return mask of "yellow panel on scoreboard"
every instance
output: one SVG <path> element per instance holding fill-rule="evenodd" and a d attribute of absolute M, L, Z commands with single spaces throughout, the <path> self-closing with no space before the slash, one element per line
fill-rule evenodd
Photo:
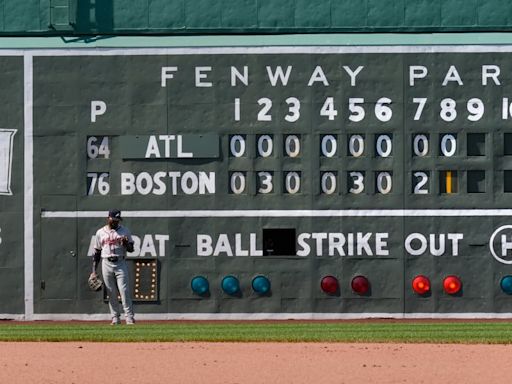
<path fill-rule="evenodd" d="M 440 171 L 440 193 L 449 194 L 458 193 L 458 172 L 452 170 Z"/>

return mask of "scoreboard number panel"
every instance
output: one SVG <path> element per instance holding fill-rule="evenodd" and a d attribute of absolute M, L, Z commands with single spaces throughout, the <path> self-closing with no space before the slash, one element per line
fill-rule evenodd
<path fill-rule="evenodd" d="M 75 207 L 59 208 L 60 183 L 35 182 L 35 208 L 42 224 L 71 217 L 77 220 L 78 253 L 90 254 L 91 237 L 104 218 L 99 214 L 115 206 L 123 211 L 128 226 L 137 237 L 137 248 L 129 257 L 133 263 L 158 262 L 158 275 L 145 298 L 146 313 L 269 313 L 337 313 L 342 314 L 411 313 L 443 314 L 512 312 L 512 298 L 500 288 L 500 280 L 512 274 L 512 79 L 512 51 L 485 52 L 434 47 L 429 51 L 414 47 L 351 50 L 338 47 L 309 47 L 296 51 L 268 49 L 172 49 L 106 53 L 85 51 L 80 55 L 34 56 L 34 109 L 46 109 L 34 119 L 34 135 L 48 138 L 65 135 L 70 148 L 63 149 L 75 161 L 56 161 L 51 174 L 76 174 L 66 191 L 74 191 Z M 250 284 L 257 275 L 268 280 L 273 288 L 256 300 Z M 46 301 L 43 294 L 36 298 L 42 311 L 66 312 L 65 304 Z M 240 282 L 236 292 L 226 292 L 220 283 L 229 275 Z M 47 171 L 51 159 L 34 158 L 34 174 Z M 448 293 L 442 284 L 446 277 L 463 283 Z M 90 298 L 75 295 L 78 309 L 91 307 Z M 201 280 L 210 291 L 196 294 L 193 282 Z M 6 147 L 8 131 L 0 128 L 0 149 Z M 63 259 L 70 269 L 82 267 L 85 262 Z M 326 275 L 338 289 L 323 290 Z M 429 292 L 414 290 L 419 280 L 430 287 Z M 43 255 L 48 239 L 36 244 Z"/>

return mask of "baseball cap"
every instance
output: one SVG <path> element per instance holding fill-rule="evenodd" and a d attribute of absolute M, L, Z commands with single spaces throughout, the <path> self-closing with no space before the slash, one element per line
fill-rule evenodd
<path fill-rule="evenodd" d="M 109 211 L 108 217 L 112 218 L 113 219 L 122 220 L 121 215 L 121 211 L 117 209 L 113 209 Z"/>

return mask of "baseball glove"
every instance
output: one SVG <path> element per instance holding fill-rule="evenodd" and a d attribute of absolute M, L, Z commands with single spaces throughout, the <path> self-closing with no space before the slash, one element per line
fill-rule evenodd
<path fill-rule="evenodd" d="M 90 276 L 88 280 L 88 284 L 90 289 L 94 291 L 98 291 L 102 288 L 103 282 L 96 276 Z"/>

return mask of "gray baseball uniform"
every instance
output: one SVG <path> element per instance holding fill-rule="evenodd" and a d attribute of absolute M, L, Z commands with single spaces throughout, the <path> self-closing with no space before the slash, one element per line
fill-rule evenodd
<path fill-rule="evenodd" d="M 126 248 L 123 244 L 123 239 L 126 235 L 128 242 L 133 242 L 130 231 L 126 227 L 119 225 L 116 229 L 110 228 L 107 224 L 96 232 L 96 240 L 95 249 L 101 251 L 102 265 L 102 273 L 106 288 L 109 295 L 109 308 L 113 320 L 118 320 L 120 316 L 119 304 L 117 294 L 119 291 L 126 319 L 133 319 L 134 314 L 131 297 L 129 289 L 129 280 L 127 264 L 125 260 L 126 254 Z"/>

